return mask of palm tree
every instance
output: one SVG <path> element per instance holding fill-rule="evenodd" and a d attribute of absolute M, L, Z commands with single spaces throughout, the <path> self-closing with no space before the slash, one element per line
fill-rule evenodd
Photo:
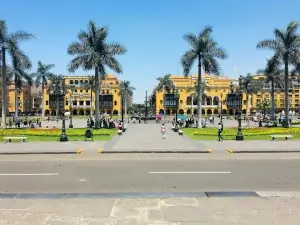
<path fill-rule="evenodd" d="M 53 76 L 55 76 L 50 70 L 56 66 L 53 64 L 44 64 L 40 61 L 38 61 L 38 64 L 37 71 L 31 75 L 35 78 L 36 87 L 39 87 L 41 84 L 42 90 L 42 100 L 41 98 L 42 104 L 42 116 L 43 118 L 45 113 L 44 110 L 44 103 L 43 105 L 44 99 L 44 90 L 46 85 L 47 87 L 47 81 Z"/>
<path fill-rule="evenodd" d="M 156 80 L 159 82 L 156 88 L 157 91 L 161 91 L 162 90 L 167 92 L 168 94 L 175 86 L 172 80 L 170 79 L 171 75 L 172 74 L 167 74 L 162 77 L 158 77 Z M 163 96 L 164 112 L 164 117 L 166 114 L 166 110 L 165 97 L 165 93 Z"/>
<path fill-rule="evenodd" d="M 62 75 L 53 75 L 55 76 L 51 76 L 49 80 L 49 83 L 47 91 L 49 95 L 55 95 L 56 99 L 55 97 L 56 114 L 57 120 L 59 117 L 59 112 L 60 106 L 59 101 L 61 96 L 65 96 L 66 90 L 67 90 L 67 86 L 65 85 L 65 81 Z M 62 107 L 64 106 L 64 102 L 62 102 Z"/>
<path fill-rule="evenodd" d="M 126 119 L 127 115 L 127 107 L 128 99 L 133 96 L 133 91 L 136 90 L 135 87 L 134 87 L 130 85 L 130 81 L 124 81 L 126 80 L 122 81 L 121 80 L 120 87 L 120 93 L 121 97 L 124 101 L 125 117 Z"/>
<path fill-rule="evenodd" d="M 285 104 L 285 127 L 289 127 L 289 69 L 289 65 L 295 64 L 299 60 L 300 56 L 300 36 L 296 33 L 299 26 L 298 22 L 293 21 L 287 25 L 286 30 L 283 30 L 275 28 L 274 33 L 275 39 L 265 40 L 261 41 L 257 44 L 257 48 L 266 48 L 274 51 L 274 55 L 273 55 L 272 59 L 275 63 L 284 65 L 284 82 Z"/>
<path fill-rule="evenodd" d="M 86 85 L 85 83 L 83 88 L 86 90 L 90 90 L 91 94 L 90 92 L 91 110 L 90 116 L 91 115 L 92 117 L 93 113 L 93 103 L 92 105 L 93 99 L 93 93 L 95 93 L 96 89 L 95 77 L 94 76 L 90 76 L 87 84 Z"/>
<path fill-rule="evenodd" d="M 106 67 L 107 67 L 118 73 L 122 73 L 122 69 L 121 65 L 114 56 L 123 54 L 127 52 L 126 48 L 122 45 L 115 42 L 111 43 L 107 43 L 106 40 L 108 33 L 108 28 L 104 27 L 98 28 L 94 22 L 90 20 L 88 27 L 88 31 L 81 31 L 78 35 L 79 42 L 75 42 L 69 45 L 68 50 L 68 54 L 77 56 L 71 61 L 69 67 L 69 71 L 73 72 L 81 67 L 85 70 L 94 70 L 95 74 L 95 80 L 96 86 L 95 90 L 96 98 L 96 103 L 95 128 L 100 128 L 99 111 L 99 100 L 100 88 L 99 75 L 106 75 Z"/>
<path fill-rule="evenodd" d="M 15 119 L 17 120 L 19 112 L 18 91 L 21 90 L 24 85 L 32 85 L 32 79 L 31 75 L 26 72 L 26 70 L 31 68 L 32 65 L 31 62 L 24 52 L 20 50 L 17 46 L 13 44 L 11 46 L 9 43 L 8 48 L 11 54 L 12 66 L 12 72 L 14 77 L 15 93 Z"/>
<path fill-rule="evenodd" d="M 281 79 L 283 77 L 284 71 L 279 68 L 278 64 L 275 62 L 271 60 L 268 60 L 266 65 L 265 69 L 258 70 L 257 74 L 262 74 L 266 76 L 265 82 L 271 84 L 271 120 L 275 121 L 275 85 L 278 87 L 284 87 L 284 86 Z"/>
<path fill-rule="evenodd" d="M 201 108 L 202 104 L 202 94 L 201 89 L 202 91 L 201 84 L 202 79 L 201 68 L 205 72 L 209 74 L 213 73 L 219 75 L 220 73 L 220 66 L 216 58 L 222 59 L 226 59 L 227 55 L 224 49 L 220 48 L 217 43 L 212 37 L 212 27 L 206 27 L 197 35 L 189 33 L 182 37 L 187 41 L 191 48 L 181 57 L 181 61 L 182 67 L 184 71 L 184 75 L 187 76 L 190 72 L 194 63 L 197 62 L 198 64 L 198 77 L 197 81 L 198 85 L 197 93 L 198 93 L 197 110 L 198 124 L 197 122 L 198 129 L 201 125 L 201 116 L 202 112 Z"/>
<path fill-rule="evenodd" d="M 7 28 L 6 23 L 4 20 L 0 20 L 0 49 L 2 64 L 2 80 L 6 80 L 7 67 L 6 62 L 6 53 L 7 51 L 9 55 L 11 55 L 11 51 L 10 51 L 13 47 L 19 49 L 18 41 L 19 42 L 25 40 L 27 40 L 33 37 L 33 35 L 28 33 L 24 31 L 19 31 L 12 33 L 8 33 L 8 29 Z M 2 82 L 2 121 L 3 127 L 6 128 L 6 115 L 7 101 L 4 101 L 3 99 L 7 99 L 7 93 L 6 82 Z"/>

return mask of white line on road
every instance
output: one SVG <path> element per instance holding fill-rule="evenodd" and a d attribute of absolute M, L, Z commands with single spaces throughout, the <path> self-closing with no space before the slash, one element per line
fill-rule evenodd
<path fill-rule="evenodd" d="M 149 172 L 149 174 L 231 174 L 231 172 L 229 171 L 201 171 L 203 172 L 199 171 L 189 171 L 191 172 L 185 171 L 187 172 Z"/>
<path fill-rule="evenodd" d="M 12 174 L 0 174 L 0 176 L 56 176 L 59 174 L 57 173 L 43 173 L 27 174 L 16 174 L 10 173 Z"/>

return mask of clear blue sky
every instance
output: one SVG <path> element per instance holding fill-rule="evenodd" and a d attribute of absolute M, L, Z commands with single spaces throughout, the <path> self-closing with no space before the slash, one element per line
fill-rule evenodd
<path fill-rule="evenodd" d="M 226 49 L 229 55 L 228 59 L 221 62 L 222 71 L 226 76 L 233 77 L 249 72 L 254 73 L 265 65 L 266 59 L 272 54 L 268 51 L 255 49 L 257 42 L 263 39 L 271 38 L 274 27 L 283 28 L 291 21 L 300 19 L 300 0 L 281 1 L 267 0 L 211 0 L 207 1 L 195 0 L 101 0 L 53 0 L 49 1 L 35 0 L 1 0 L 0 18 L 6 20 L 10 31 L 25 30 L 34 34 L 37 38 L 21 45 L 30 57 L 34 65 L 33 70 L 37 69 L 36 64 L 38 60 L 48 64 L 52 63 L 56 65 L 52 72 L 67 75 L 71 74 L 67 71 L 67 65 L 72 58 L 67 53 L 67 48 L 69 44 L 77 39 L 77 34 L 82 29 L 87 30 L 88 20 L 94 20 L 98 26 L 108 25 L 109 29 L 108 41 L 118 41 L 127 47 L 128 53 L 118 58 L 123 66 L 124 72 L 118 77 L 123 80 L 130 80 L 133 86 L 137 88 L 134 98 L 134 102 L 143 102 L 145 90 L 151 91 L 157 77 L 168 73 L 175 74 L 182 73 L 179 63 L 180 58 L 189 46 L 182 40 L 182 36 L 189 32 L 198 33 L 207 25 L 213 26 L 214 30 L 213 36 L 218 41 L 219 45 Z M 85 71 L 78 70 L 75 75 L 93 74 Z M 195 67 L 192 72 L 197 72 Z"/>

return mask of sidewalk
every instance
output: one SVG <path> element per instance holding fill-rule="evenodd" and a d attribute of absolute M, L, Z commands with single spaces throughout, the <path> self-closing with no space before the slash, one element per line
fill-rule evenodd
<path fill-rule="evenodd" d="M 270 198 L 268 199 L 247 197 L 249 198 L 167 198 L 163 199 L 153 198 L 134 199 L 126 198 L 117 199 L 103 198 L 53 199 L 4 199 L 0 200 L 0 225 L 14 224 L 29 225 L 100 225 L 197 225 L 201 224 L 216 225 L 242 224 L 249 225 L 259 224 L 268 225 L 279 224 L 298 225 L 300 218 L 300 198 Z"/>
<path fill-rule="evenodd" d="M 268 140 L 262 141 L 263 140 L 258 141 L 252 140 L 254 141 L 239 141 L 229 140 L 219 142 L 217 141 L 210 141 L 202 140 L 200 141 L 196 141 L 197 143 L 205 148 L 211 148 L 213 153 L 215 153 L 227 151 L 232 151 L 232 153 L 255 153 L 259 152 L 263 153 L 290 152 L 300 152 L 300 141 L 291 140 L 285 141 L 287 140 L 283 140 L 267 141 Z"/>
<path fill-rule="evenodd" d="M 35 142 L 13 143 L 0 143 L 0 154 L 42 154 L 73 154 L 80 153 L 81 150 L 88 152 L 97 153 L 98 149 L 103 147 L 106 141 L 87 141 L 89 142 L 81 141 L 70 141 L 68 142 Z"/>

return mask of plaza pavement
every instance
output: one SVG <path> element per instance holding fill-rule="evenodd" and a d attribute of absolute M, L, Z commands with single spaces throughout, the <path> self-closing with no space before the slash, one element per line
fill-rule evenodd
<path fill-rule="evenodd" d="M 237 153 L 249 153 L 258 152 L 265 153 L 294 152 L 300 152 L 300 141 L 296 140 L 254 141 L 240 141 L 228 140 L 220 142 L 216 140 L 192 140 L 185 136 L 180 136 L 177 132 L 173 132 L 171 123 L 166 123 L 167 131 L 167 135 L 166 139 L 162 139 L 160 132 L 160 128 L 161 124 L 157 124 L 151 120 L 147 124 L 142 123 L 140 124 L 126 124 L 127 130 L 122 135 L 114 137 L 111 141 L 70 141 L 66 143 L 54 142 L 39 142 L 17 143 L 0 143 L 0 154 L 17 154 L 26 153 L 35 154 L 39 153 L 56 154 L 63 154 L 90 153 L 94 154 L 98 152 L 103 153 L 211 153 L 216 154 Z M 228 126 L 235 121 L 227 121 Z"/>
<path fill-rule="evenodd" d="M 252 225 L 256 224 L 271 225 L 277 224 L 298 225 L 300 218 L 300 198 L 256 198 L 252 197 L 238 198 L 209 198 L 205 197 L 191 198 L 144 198 L 140 199 L 124 198 L 103 198 L 51 199 L 0 199 L 0 224 L 3 225 L 202 225 L 228 225 L 239 224 Z"/>

